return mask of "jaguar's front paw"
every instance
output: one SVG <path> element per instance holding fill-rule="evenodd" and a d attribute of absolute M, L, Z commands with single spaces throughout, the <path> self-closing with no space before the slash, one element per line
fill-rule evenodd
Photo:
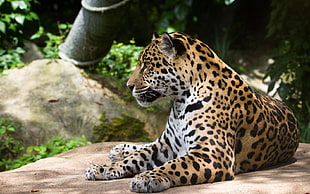
<path fill-rule="evenodd" d="M 85 170 L 85 179 L 88 180 L 93 180 L 91 181 L 100 180 L 106 180 L 118 178 L 115 172 L 116 171 L 111 171 L 112 167 L 109 167 L 105 165 L 101 165 L 95 164 Z"/>
<path fill-rule="evenodd" d="M 129 183 L 130 189 L 130 190 L 134 192 L 159 192 L 167 189 L 171 187 L 170 180 L 161 176 L 156 176 L 154 179 L 154 176 L 150 176 L 144 173 L 136 175 Z"/>
<path fill-rule="evenodd" d="M 105 176 L 104 176 L 107 166 L 105 165 L 101 165 L 95 164 L 91 166 L 85 170 L 85 178 L 86 180 L 90 180 L 94 181 L 97 180 L 101 180 L 99 179 L 104 180 L 105 178 Z"/>

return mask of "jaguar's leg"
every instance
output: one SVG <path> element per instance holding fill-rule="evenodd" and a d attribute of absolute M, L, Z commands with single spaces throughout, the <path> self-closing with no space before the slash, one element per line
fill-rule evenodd
<path fill-rule="evenodd" d="M 136 192 L 159 192 L 168 188 L 176 186 L 194 184 L 227 180 L 230 180 L 234 178 L 233 166 L 233 162 L 231 161 L 215 160 L 211 155 L 205 154 L 192 153 L 188 155 L 172 160 L 157 168 L 153 170 L 147 171 L 137 175 L 130 181 L 130 190 Z"/>
<path fill-rule="evenodd" d="M 85 175 L 87 180 L 96 180 L 101 179 L 105 180 L 114 179 L 131 176 L 141 172 L 155 168 L 161 165 L 170 159 L 168 155 L 161 153 L 161 143 L 153 143 L 131 154 L 122 160 L 114 163 L 111 166 L 94 164 L 85 171 Z"/>

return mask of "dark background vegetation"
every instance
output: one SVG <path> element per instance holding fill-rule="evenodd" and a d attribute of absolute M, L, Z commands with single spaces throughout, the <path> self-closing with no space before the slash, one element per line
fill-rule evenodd
<path fill-rule="evenodd" d="M 292 108 L 298 118 L 301 130 L 301 142 L 310 142 L 310 4 L 309 0 L 226 0 L 209 0 L 205 1 L 191 0 L 143 0 L 131 0 L 126 14 L 116 34 L 116 41 L 122 44 L 116 44 L 111 48 L 121 49 L 115 54 L 110 52 L 104 61 L 113 61 L 116 54 L 128 55 L 126 61 L 130 63 L 134 60 L 129 56 L 134 55 L 149 42 L 154 31 L 161 33 L 167 31 L 181 31 L 196 37 L 210 45 L 222 59 L 238 70 L 242 69 L 230 58 L 229 51 L 238 50 L 245 53 L 252 51 L 253 62 L 256 58 L 255 54 L 262 51 L 275 61 L 263 72 L 270 78 L 269 87 L 270 91 L 276 86 L 275 82 L 281 81 L 277 91 L 278 95 Z M 51 53 L 44 56 L 57 57 L 58 46 L 64 39 L 81 7 L 80 1 L 72 0 L 39 1 L 35 0 L 0 0 L 0 72 L 7 68 L 18 67 L 21 62 L 19 57 L 24 52 L 23 48 L 24 40 L 30 40 Z M 131 66 L 123 63 L 117 64 L 112 69 L 103 62 L 98 65 L 103 68 L 97 72 L 109 72 L 114 71 L 113 75 L 118 75 L 117 79 L 124 78 L 120 81 L 124 82 Z M 35 37 L 32 35 L 40 30 Z M 131 46 L 126 47 L 126 43 Z M 118 76 L 126 74 L 126 76 Z"/>
<path fill-rule="evenodd" d="M 266 38 L 267 29 L 266 27 L 270 19 L 270 13 L 272 10 L 270 0 L 255 0 L 251 1 L 243 0 L 237 0 L 230 4 L 225 4 L 225 0 L 210 0 L 206 1 L 190 0 L 173 0 L 169 1 L 163 0 L 154 1 L 148 0 L 149 1 L 131 0 L 130 6 L 121 26 L 117 34 L 117 40 L 123 42 L 128 42 L 134 37 L 137 45 L 144 46 L 149 42 L 151 36 L 154 31 L 161 33 L 170 29 L 181 31 L 200 38 L 213 46 L 217 38 L 220 39 L 225 35 L 230 37 L 232 48 L 243 48 L 269 42 Z M 80 9 L 81 5 L 74 0 L 63 1 L 57 0 L 52 1 L 43 1 L 33 6 L 33 11 L 39 15 L 40 20 L 40 24 L 50 32 L 57 33 L 57 23 L 70 23 L 72 24 Z"/>

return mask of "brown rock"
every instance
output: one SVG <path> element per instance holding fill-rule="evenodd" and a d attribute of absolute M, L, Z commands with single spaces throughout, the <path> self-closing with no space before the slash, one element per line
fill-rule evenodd
<path fill-rule="evenodd" d="M 84 72 L 72 64 L 61 60 L 54 60 L 44 59 L 34 61 L 30 64 L 20 69 L 17 68 L 6 71 L 8 75 L 4 76 L 0 76 L 0 118 L 10 118 L 17 126 L 17 139 L 23 142 L 24 147 L 43 144 L 54 137 L 75 138 L 85 135 L 88 140 L 93 140 L 93 126 L 100 124 L 99 119 L 102 113 L 106 111 L 106 118 L 110 119 L 114 117 L 119 117 L 123 114 L 129 115 L 140 120 L 146 124 L 145 130 L 149 132 L 152 137 L 156 137 L 165 126 L 166 120 L 160 117 L 154 121 L 149 118 L 158 118 L 146 112 L 146 110 L 127 103 L 117 95 L 107 88 L 103 88 L 98 82 L 87 77 Z M 165 116 L 169 117 L 167 112 Z"/>
<path fill-rule="evenodd" d="M 11 171 L 0 172 L 0 193 L 28 193 L 32 192 L 45 193 L 121 193 L 130 193 L 128 185 L 130 178 L 107 181 L 86 181 L 84 178 L 84 169 L 94 163 L 102 163 L 109 164 L 108 154 L 110 149 L 118 143 L 102 143 L 94 144 L 74 149 L 50 158 L 43 159 L 36 162 Z M 310 193 L 310 144 L 300 144 L 294 159 L 287 164 L 265 170 L 241 174 L 236 176 L 235 180 L 230 181 L 179 187 L 168 189 L 162 193 L 174 193 L 178 194 L 183 193 L 244 193 L 297 193 L 301 194 L 306 193 Z"/>

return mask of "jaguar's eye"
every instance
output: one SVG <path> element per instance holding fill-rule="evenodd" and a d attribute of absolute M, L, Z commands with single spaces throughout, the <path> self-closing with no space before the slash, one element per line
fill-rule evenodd
<path fill-rule="evenodd" d="M 146 71 L 148 67 L 148 63 L 143 63 L 141 67 L 141 72 L 145 72 Z"/>

